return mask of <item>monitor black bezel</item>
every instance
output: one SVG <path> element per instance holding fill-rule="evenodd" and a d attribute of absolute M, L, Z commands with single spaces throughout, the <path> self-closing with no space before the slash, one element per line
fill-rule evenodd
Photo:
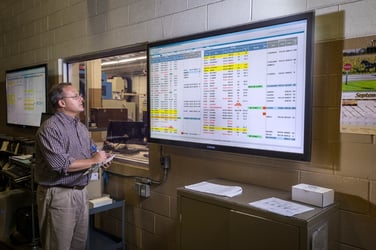
<path fill-rule="evenodd" d="M 194 148 L 218 151 L 245 154 L 249 154 L 259 156 L 278 158 L 303 161 L 311 161 L 312 129 L 312 103 L 313 65 L 314 29 L 314 25 L 315 15 L 314 11 L 302 13 L 255 22 L 237 26 L 200 33 L 179 37 L 153 42 L 148 44 L 147 52 L 148 54 L 147 73 L 148 85 L 147 83 L 148 99 L 148 126 L 149 130 L 148 137 L 148 141 L 153 143 Z M 304 138 L 303 140 L 304 148 L 302 153 L 294 153 L 282 151 L 262 150 L 246 148 L 242 148 L 223 145 L 216 145 L 186 141 L 163 139 L 151 137 L 150 114 L 151 107 L 150 96 L 150 49 L 157 46 L 161 46 L 181 42 L 214 36 L 246 30 L 259 28 L 293 22 L 302 20 L 306 20 L 307 24 L 306 43 L 307 41 L 306 52 L 305 98 L 304 121 Z"/>

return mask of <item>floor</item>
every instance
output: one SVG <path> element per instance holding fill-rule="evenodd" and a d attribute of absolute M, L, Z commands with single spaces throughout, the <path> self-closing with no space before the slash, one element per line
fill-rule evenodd
<path fill-rule="evenodd" d="M 0 249 L 3 250 L 40 250 L 42 249 L 37 246 L 33 246 L 32 244 L 24 244 L 16 245 L 9 242 L 0 242 Z"/>
<path fill-rule="evenodd" d="M 0 250 L 41 250 L 41 248 L 39 248 L 37 243 L 33 244 L 32 243 L 31 241 L 26 240 L 23 238 L 19 236 L 17 238 L 17 236 L 12 238 L 14 239 L 7 239 L 0 241 Z"/>
<path fill-rule="evenodd" d="M 92 236 L 91 238 L 90 249 L 124 249 L 126 248 L 122 248 L 122 244 L 120 239 L 114 238 L 112 238 L 96 231 L 91 231 Z M 18 243 L 13 242 L 9 239 L 1 241 L 0 242 L 0 250 L 42 250 L 37 244 L 33 244 L 29 242 L 27 243 Z"/>

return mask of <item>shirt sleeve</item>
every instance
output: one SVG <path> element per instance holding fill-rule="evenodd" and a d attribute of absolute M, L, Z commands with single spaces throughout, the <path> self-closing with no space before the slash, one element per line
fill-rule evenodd
<path fill-rule="evenodd" d="M 56 129 L 50 127 L 46 128 L 38 134 L 37 141 L 41 150 L 41 152 L 53 171 L 59 172 L 60 174 L 67 175 L 68 168 L 72 164 L 75 159 L 68 154 L 66 148 L 66 142 L 64 138 L 60 132 Z"/>

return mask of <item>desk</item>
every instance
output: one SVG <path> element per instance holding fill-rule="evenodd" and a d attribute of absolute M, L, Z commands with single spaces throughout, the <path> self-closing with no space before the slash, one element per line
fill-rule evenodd
<path fill-rule="evenodd" d="M 124 250 L 125 250 L 125 200 L 116 201 L 114 200 L 112 204 L 104 205 L 99 207 L 91 208 L 89 210 L 90 219 L 89 232 L 86 250 L 103 249 L 117 249 L 121 247 Z M 121 240 L 117 241 L 115 238 L 108 234 L 95 229 L 94 224 L 95 226 L 94 219 L 95 214 L 117 208 L 122 208 L 122 225 Z"/>

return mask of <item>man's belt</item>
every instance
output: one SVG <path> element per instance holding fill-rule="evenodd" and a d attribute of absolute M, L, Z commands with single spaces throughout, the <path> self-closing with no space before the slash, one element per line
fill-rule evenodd
<path fill-rule="evenodd" d="M 42 187 L 49 188 L 55 187 L 62 188 L 70 189 L 81 190 L 85 188 L 87 186 L 83 185 L 81 186 L 79 185 L 69 186 L 63 185 L 59 185 L 49 186 L 41 185 Z"/>

